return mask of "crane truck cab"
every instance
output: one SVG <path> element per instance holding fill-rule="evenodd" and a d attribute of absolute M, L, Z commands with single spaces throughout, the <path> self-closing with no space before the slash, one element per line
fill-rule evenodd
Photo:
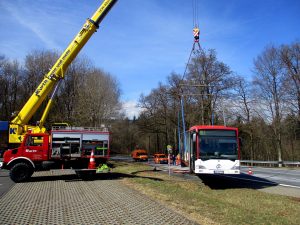
<path fill-rule="evenodd" d="M 17 148 L 7 150 L 4 154 L 3 162 L 1 166 L 2 168 L 10 170 L 10 178 L 15 182 L 20 182 L 28 180 L 35 171 L 40 170 L 46 170 L 54 168 L 60 168 L 63 166 L 66 168 L 80 169 L 87 168 L 91 157 L 91 152 L 94 151 L 94 157 L 96 164 L 104 164 L 109 158 L 110 152 L 109 148 L 110 134 L 107 129 L 99 128 L 68 127 L 51 131 L 51 133 L 27 133 L 24 137 L 23 141 L 19 147 Z"/>

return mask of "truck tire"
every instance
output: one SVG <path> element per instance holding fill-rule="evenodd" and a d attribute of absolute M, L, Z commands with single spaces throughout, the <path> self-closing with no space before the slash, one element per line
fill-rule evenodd
<path fill-rule="evenodd" d="M 33 173 L 34 171 L 31 165 L 28 164 L 24 162 L 19 162 L 12 166 L 12 167 L 9 174 L 11 179 L 12 180 L 16 183 L 23 182 L 29 179 Z"/>

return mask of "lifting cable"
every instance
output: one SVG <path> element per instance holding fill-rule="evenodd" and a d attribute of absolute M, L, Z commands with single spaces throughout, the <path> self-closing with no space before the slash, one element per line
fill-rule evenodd
<path fill-rule="evenodd" d="M 192 55 L 193 54 L 198 55 L 202 53 L 203 53 L 203 51 L 199 43 L 200 29 L 199 30 L 198 15 L 198 0 L 192 0 L 193 18 L 193 33 L 194 39 L 191 51 L 185 68 L 184 73 L 181 80 L 183 81 L 186 75 L 188 66 L 190 62 Z M 181 95 L 180 99 L 181 111 L 183 134 L 183 146 L 181 147 L 181 135 L 180 128 L 180 109 L 178 112 L 178 147 L 180 153 L 181 151 L 181 157 L 182 155 L 182 149 L 186 149 L 186 141 L 185 126 L 183 100 L 183 95 Z M 198 47 L 198 50 L 195 49 Z"/>
<path fill-rule="evenodd" d="M 182 79 L 183 81 L 186 75 L 187 69 L 193 53 L 194 54 L 196 55 L 202 53 L 203 51 L 200 45 L 199 40 L 200 32 L 198 18 L 198 0 L 192 0 L 193 18 L 193 33 L 194 39 L 191 51 L 189 56 L 188 61 L 185 68 L 184 73 L 182 77 Z M 198 49 L 195 48 L 199 47 L 198 48 Z"/>
<path fill-rule="evenodd" d="M 198 27 L 198 0 L 192 0 L 193 17 L 193 27 Z"/>

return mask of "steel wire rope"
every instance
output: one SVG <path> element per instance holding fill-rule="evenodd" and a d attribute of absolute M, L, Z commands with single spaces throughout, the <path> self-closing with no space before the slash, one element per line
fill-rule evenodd
<path fill-rule="evenodd" d="M 186 75 L 189 63 L 190 63 L 191 57 L 193 53 L 196 55 L 195 48 L 196 42 L 198 46 L 199 48 L 198 53 L 200 54 L 202 51 L 202 49 L 197 39 L 197 41 L 196 41 L 195 38 L 193 44 L 186 66 L 181 80 L 182 84 L 184 80 Z M 192 0 L 193 21 L 193 29 L 198 28 L 198 1 L 196 0 Z M 185 123 L 184 119 L 183 100 L 183 88 L 181 88 L 180 102 L 181 106 L 181 111 L 183 131 L 183 135 L 185 136 Z M 180 117 L 180 109 L 178 112 L 178 142 L 179 140 L 178 146 L 180 146 L 180 127 L 179 123 Z M 183 147 L 185 150 L 186 145 L 185 141 L 186 139 L 184 136 L 184 140 Z"/>
<path fill-rule="evenodd" d="M 186 65 L 185 68 L 183 75 L 181 79 L 183 81 L 185 77 L 189 63 L 191 59 L 192 54 L 194 53 L 196 55 L 198 52 L 199 56 L 202 52 L 203 54 L 203 50 L 200 45 L 198 41 L 197 44 L 198 48 L 199 46 L 199 50 L 196 51 L 195 48 L 196 43 L 194 40 L 193 44 L 191 52 L 190 52 L 188 60 Z M 192 0 L 192 4 L 193 18 L 193 28 L 198 28 L 198 0 Z"/>

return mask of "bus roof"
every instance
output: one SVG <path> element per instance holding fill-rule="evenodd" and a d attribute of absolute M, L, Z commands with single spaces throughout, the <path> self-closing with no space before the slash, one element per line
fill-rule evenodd
<path fill-rule="evenodd" d="M 190 131 L 195 130 L 199 131 L 197 130 L 210 130 L 208 129 L 215 130 L 236 130 L 237 132 L 238 128 L 232 127 L 223 126 L 207 125 L 194 125 L 196 126 L 192 126 L 189 130 Z"/>

